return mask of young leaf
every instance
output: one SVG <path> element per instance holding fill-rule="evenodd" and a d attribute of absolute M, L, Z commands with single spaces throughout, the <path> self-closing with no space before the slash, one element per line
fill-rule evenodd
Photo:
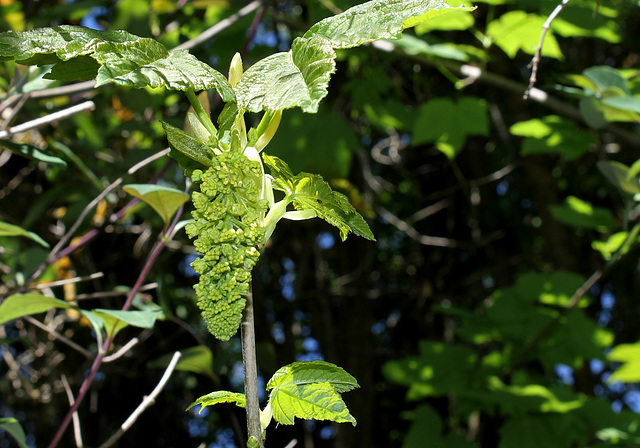
<path fill-rule="evenodd" d="M 468 7 L 452 7 L 442 1 L 434 0 L 374 0 L 351 8 L 342 13 L 319 22 L 310 29 L 303 37 L 294 39 L 290 52 L 274 54 L 256 63 L 245 72 L 235 89 L 238 106 L 242 109 L 253 112 L 264 110 L 279 110 L 299 106 L 305 112 L 316 113 L 321 100 L 327 95 L 327 89 L 330 77 L 335 70 L 336 49 L 349 48 L 380 39 L 399 39 L 403 30 L 448 12 L 459 11 L 467 11 L 473 9 Z"/>
<path fill-rule="evenodd" d="M 267 390 L 271 390 L 269 405 L 275 420 L 279 423 L 293 425 L 295 417 L 306 419 L 329 420 L 336 422 L 351 422 L 355 427 L 356 421 L 350 414 L 340 394 L 353 389 L 359 386 L 354 378 L 340 367 L 324 361 L 312 361 L 308 362 L 295 362 L 278 370 L 269 381 L 267 385 Z"/>
<path fill-rule="evenodd" d="M 564 205 L 554 205 L 550 206 L 550 210 L 553 217 L 564 224 L 578 228 L 589 228 L 603 232 L 615 228 L 615 218 L 612 212 L 608 209 L 600 207 L 595 207 L 590 203 L 573 196 L 567 197 Z"/>
<path fill-rule="evenodd" d="M 246 406 L 246 398 L 244 394 L 225 391 L 216 391 L 199 398 L 197 400 L 190 404 L 186 411 L 197 405 L 202 405 L 199 412 L 200 414 L 205 407 L 225 403 L 233 403 L 240 407 L 245 408 Z"/>
<path fill-rule="evenodd" d="M 313 211 L 316 215 L 339 229 L 343 242 L 350 232 L 369 240 L 376 241 L 365 220 L 349 202 L 346 196 L 338 192 L 333 191 L 328 183 L 323 180 L 321 176 L 315 174 L 303 173 L 293 176 L 287 164 L 275 156 L 263 154 L 263 160 L 270 169 L 275 180 L 273 187 L 287 194 L 288 201 L 292 201 L 295 208 L 300 211 Z"/>
<path fill-rule="evenodd" d="M 225 101 L 234 101 L 234 91 L 223 75 L 197 59 L 185 50 L 170 52 L 160 43 L 152 39 L 139 37 L 123 31 L 106 32 L 77 26 L 62 25 L 57 27 L 43 28 L 22 32 L 13 31 L 0 33 L 0 60 L 15 60 L 18 64 L 33 65 L 53 65 L 52 71 L 45 77 L 52 79 L 58 79 L 66 81 L 96 79 L 96 87 L 113 80 L 117 84 L 138 87 L 164 87 L 175 90 L 204 90 L 215 88 Z"/>
<path fill-rule="evenodd" d="M 26 441 L 26 437 L 23 429 L 17 419 L 13 418 L 0 418 L 0 429 L 2 429 L 11 435 L 15 439 L 17 443 L 20 448 L 28 448 Z"/>
<path fill-rule="evenodd" d="M 189 200 L 189 195 L 177 189 L 157 185 L 135 184 L 130 184 L 123 187 L 123 190 L 132 195 L 139 198 L 151 206 L 162 218 L 167 225 L 180 206 Z"/>
<path fill-rule="evenodd" d="M 20 143 L 8 140 L 0 139 L 0 147 L 4 148 L 16 154 L 42 162 L 44 162 L 52 166 L 56 166 L 60 168 L 67 168 L 67 163 L 61 158 L 44 153 L 34 146 L 24 143 Z"/>
<path fill-rule="evenodd" d="M 73 306 L 67 302 L 37 293 L 29 293 L 25 294 L 15 294 L 8 297 L 0 304 L 0 325 L 20 317 L 45 312 L 52 308 L 72 308 Z"/>
<path fill-rule="evenodd" d="M 211 161 L 214 155 L 213 150 L 191 135 L 180 129 L 170 125 L 162 121 L 162 124 L 167 136 L 171 150 L 170 156 L 176 160 L 185 173 L 189 173 L 195 169 L 199 169 L 206 170 L 206 168 L 212 165 Z"/>
<path fill-rule="evenodd" d="M 0 221 L 0 236 L 23 236 L 31 239 L 46 248 L 48 248 L 49 244 L 36 234 L 32 232 L 25 230 L 18 226 Z"/>

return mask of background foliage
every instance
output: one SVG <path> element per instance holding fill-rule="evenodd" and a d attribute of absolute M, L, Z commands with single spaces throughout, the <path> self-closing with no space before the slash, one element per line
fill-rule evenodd
<path fill-rule="evenodd" d="M 315 116 L 289 109 L 269 149 L 289 162 L 293 171 L 319 172 L 368 219 L 378 243 L 355 238 L 339 243 L 338 234 L 318 220 L 280 225 L 255 272 L 254 287 L 261 374 L 265 379 L 290 361 L 322 358 L 345 368 L 362 387 L 344 397 L 359 426 L 311 422 L 270 430 L 269 446 L 284 446 L 294 437 L 304 447 L 563 447 L 638 446 L 638 305 L 637 212 L 640 85 L 637 67 L 640 5 L 631 1 L 572 1 L 553 22 L 545 40 L 537 85 L 549 95 L 522 100 L 541 26 L 556 5 L 555 1 L 476 2 L 477 10 L 441 17 L 422 24 L 400 41 L 341 52 L 328 96 Z M 0 293 L 4 298 L 21 289 L 34 271 L 88 203 L 129 168 L 168 145 L 159 119 L 182 128 L 188 105 L 180 93 L 108 87 L 2 105 L 3 127 L 18 124 L 90 98 L 96 109 L 12 138 L 57 159 L 0 152 L 0 237 Z M 162 253 L 137 304 L 141 308 L 159 305 L 156 324 L 124 327 L 115 339 L 116 350 L 135 337 L 140 342 L 119 359 L 104 365 L 79 413 L 85 446 L 99 446 L 114 432 L 155 385 L 174 350 L 185 353 L 178 370 L 157 401 L 122 438 L 119 446 L 237 446 L 245 417 L 231 405 L 197 413 L 183 411 L 197 397 L 216 389 L 242 390 L 239 340 L 220 343 L 208 337 L 193 299 L 190 242 L 181 230 Z M 107 195 L 76 235 L 92 241 L 50 266 L 38 280 L 39 284 L 102 273 L 84 281 L 43 290 L 86 309 L 119 309 L 165 223 L 153 208 L 131 199 L 156 191 L 144 183 L 184 190 L 185 181 L 176 165 L 165 156 L 125 179 L 132 186 Z M 77 391 L 91 360 L 27 319 L 1 326 L 0 418 L 17 418 L 33 447 L 47 445 L 69 406 L 62 377 Z M 77 1 L 73 2 L 0 2 L 0 28 L 19 30 L 59 24 L 80 24 L 156 38 L 170 48 L 194 37 L 245 5 L 226 1 L 123 0 L 116 2 Z M 237 50 L 248 64 L 288 46 L 312 24 L 356 1 L 267 1 L 263 12 L 242 17 L 192 53 L 223 72 Z M 58 308 L 35 316 L 36 320 L 94 354 L 98 347 L 89 321 L 72 309 Z M 56 88 L 40 71 L 7 63 L 0 65 L 0 89 L 3 95 Z M 7 446 L 11 437 L 3 431 L 0 443 Z M 63 445 L 73 446 L 72 430 Z M 19 151 L 2 139 L 2 148 Z"/>

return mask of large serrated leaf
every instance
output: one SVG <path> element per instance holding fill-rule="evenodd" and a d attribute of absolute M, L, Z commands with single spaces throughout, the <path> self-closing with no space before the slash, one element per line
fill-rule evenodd
<path fill-rule="evenodd" d="M 295 417 L 310 420 L 328 420 L 340 423 L 349 422 L 356 426 L 356 420 L 350 413 L 340 394 L 333 389 L 329 383 L 317 383 L 309 385 L 299 385 L 285 386 L 274 389 L 270 398 L 270 403 L 274 418 L 279 424 L 292 425 Z"/>
<path fill-rule="evenodd" d="M 353 7 L 338 15 L 326 19 L 313 26 L 303 37 L 294 39 L 290 52 L 277 53 L 260 61 L 248 69 L 235 87 L 235 91 L 239 107 L 252 112 L 258 112 L 262 110 L 279 110 L 299 106 L 305 112 L 316 113 L 321 100 L 326 96 L 330 76 L 335 70 L 335 49 L 349 48 L 380 39 L 399 39 L 404 29 L 448 12 L 473 10 L 469 7 L 452 7 L 443 1 L 431 0 L 375 0 Z"/>
<path fill-rule="evenodd" d="M 279 423 L 290 425 L 294 423 L 294 417 L 305 419 L 328 420 L 336 422 L 349 422 L 356 426 L 356 421 L 350 414 L 340 394 L 353 389 L 359 387 L 355 378 L 336 365 L 323 361 L 295 362 L 279 369 L 268 382 L 266 389 L 271 391 L 269 402 L 275 420 Z"/>
<path fill-rule="evenodd" d="M 223 75 L 184 50 L 170 52 L 160 43 L 152 39 L 139 37 L 123 31 L 100 31 L 77 26 L 62 25 L 57 27 L 43 28 L 22 32 L 8 32 L 0 33 L 0 60 L 14 60 L 18 63 L 28 65 L 53 65 L 52 71 L 45 77 L 52 79 L 58 79 L 66 81 L 95 79 L 98 86 L 110 81 L 139 88 L 146 87 L 164 87 L 175 90 L 203 90 L 214 88 L 219 92 L 224 101 L 234 101 L 235 96 L 232 88 Z"/>
<path fill-rule="evenodd" d="M 225 391 L 216 391 L 199 398 L 188 406 L 187 411 L 197 405 L 202 405 L 199 414 L 205 407 L 218 404 L 227 403 L 233 403 L 240 407 L 245 408 L 246 406 L 246 398 L 244 394 Z"/>
<path fill-rule="evenodd" d="M 376 0 L 355 6 L 338 15 L 324 19 L 311 27 L 303 37 L 322 36 L 331 41 L 332 47 L 338 49 L 355 47 L 364 43 L 384 39 L 399 39 L 403 30 L 417 25 L 427 20 L 455 11 L 469 11 L 475 9 L 471 7 L 453 7 L 443 1 L 433 0 Z"/>
<path fill-rule="evenodd" d="M 338 392 L 347 392 L 359 386 L 355 378 L 340 367 L 325 361 L 316 360 L 314 361 L 302 361 L 294 362 L 279 369 L 272 377 L 267 384 L 266 389 L 269 390 L 279 387 L 285 387 L 324 382 L 328 383 Z"/>
<path fill-rule="evenodd" d="M 29 293 L 25 294 L 15 294 L 8 297 L 0 304 L 0 325 L 17 318 L 40 313 L 47 311 L 52 308 L 72 308 L 72 305 L 67 302 L 37 293 Z"/>

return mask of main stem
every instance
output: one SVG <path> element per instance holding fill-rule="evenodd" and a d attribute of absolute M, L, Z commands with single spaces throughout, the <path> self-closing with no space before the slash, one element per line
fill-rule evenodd
<path fill-rule="evenodd" d="M 260 419 L 260 411 L 258 391 L 258 382 L 257 369 L 256 350 L 254 326 L 254 314 L 252 288 L 250 286 L 246 299 L 246 305 L 241 324 L 242 352 L 244 371 L 244 383 L 246 402 L 246 407 L 248 438 L 254 437 L 259 443 L 260 448 L 264 448 Z"/>

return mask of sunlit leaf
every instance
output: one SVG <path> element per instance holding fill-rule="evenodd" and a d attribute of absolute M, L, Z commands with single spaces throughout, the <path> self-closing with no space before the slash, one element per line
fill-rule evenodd
<path fill-rule="evenodd" d="M 335 70 L 336 49 L 349 48 L 380 39 L 399 39 L 404 29 L 449 12 L 474 9 L 465 7 L 453 8 L 444 2 L 435 0 L 374 0 L 351 8 L 342 13 L 323 20 L 311 27 L 303 37 L 294 39 L 291 50 L 287 52 L 274 54 L 256 63 L 246 71 L 235 89 L 238 105 L 243 109 L 253 112 L 258 112 L 265 109 L 276 110 L 299 106 L 306 112 L 316 112 L 320 101 L 327 95 L 327 89 L 330 77 Z"/>
<path fill-rule="evenodd" d="M 609 383 L 618 382 L 633 383 L 640 382 L 640 342 L 630 344 L 621 344 L 616 346 L 608 353 L 608 360 L 622 363 L 612 374 L 608 379 Z"/>
<path fill-rule="evenodd" d="M 26 237 L 36 242 L 42 246 L 48 249 L 49 244 L 36 234 L 21 228 L 21 227 L 15 225 L 0 221 L 0 236 L 21 236 Z"/>
<path fill-rule="evenodd" d="M 132 195 L 139 198 L 151 206 L 162 218 L 166 225 L 168 224 L 180 206 L 189 200 L 189 195 L 179 190 L 173 188 L 156 185 L 140 184 L 131 184 L 123 186 L 123 190 Z"/>
<path fill-rule="evenodd" d="M 542 153 L 558 153 L 566 160 L 572 160 L 580 156 L 589 151 L 590 147 L 595 144 L 595 140 L 592 134 L 583 130 L 577 129 L 573 121 L 554 115 L 549 115 L 539 119 L 534 119 L 516 123 L 509 128 L 511 134 L 525 137 L 529 137 L 523 143 L 521 151 L 521 155 L 528 155 Z"/>
<path fill-rule="evenodd" d="M 29 65 L 54 65 L 47 78 L 67 81 L 96 79 L 96 86 L 112 81 L 119 84 L 137 87 L 164 87 L 176 90 L 206 90 L 215 87 L 225 101 L 234 101 L 234 93 L 225 77 L 184 50 L 170 52 L 160 43 L 152 39 L 139 37 L 124 31 L 100 31 L 78 26 L 63 25 L 55 27 L 43 28 L 22 32 L 8 32 L 0 33 L 0 60 L 14 60 L 18 63 Z"/>
<path fill-rule="evenodd" d="M 72 308 L 73 306 L 67 302 L 37 293 L 28 293 L 24 294 L 15 294 L 8 297 L 0 304 L 0 325 L 17 318 L 40 313 L 47 311 L 53 308 Z"/>
<path fill-rule="evenodd" d="M 515 57 L 519 50 L 529 54 L 534 54 L 536 48 L 538 44 L 542 30 L 546 17 L 541 15 L 531 14 L 519 10 L 505 13 L 497 19 L 490 22 L 486 31 L 486 35 L 511 58 Z M 557 41 L 552 32 L 548 32 L 546 36 L 542 50 L 542 56 L 550 57 L 562 60 L 563 56 Z"/>
<path fill-rule="evenodd" d="M 279 423 L 289 425 L 294 424 L 294 418 L 322 420 L 330 420 L 336 422 L 351 422 L 355 427 L 356 421 L 351 415 L 339 393 L 359 387 L 355 379 L 341 368 L 323 361 L 311 361 L 309 362 L 296 362 L 283 367 L 276 372 L 267 385 L 267 390 L 271 390 L 269 401 L 274 419 Z"/>

